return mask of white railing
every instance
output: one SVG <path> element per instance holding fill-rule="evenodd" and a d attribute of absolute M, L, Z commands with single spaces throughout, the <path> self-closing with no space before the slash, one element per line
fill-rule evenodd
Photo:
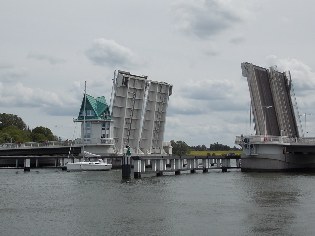
<path fill-rule="evenodd" d="M 279 143 L 289 143 L 294 144 L 292 143 L 301 144 L 310 144 L 315 145 L 315 137 L 305 138 L 291 138 L 284 136 L 270 136 L 258 135 L 254 135 L 252 136 L 236 136 L 235 143 L 236 144 L 240 145 L 246 143 L 264 143 L 268 142 Z"/>
<path fill-rule="evenodd" d="M 0 148 L 29 148 L 38 147 L 42 147 L 65 146 L 70 146 L 74 144 L 76 142 L 67 140 L 65 141 L 53 141 L 39 142 L 35 142 L 17 143 L 6 143 L 0 144 Z"/>
<path fill-rule="evenodd" d="M 87 139 L 86 137 L 84 144 L 104 144 L 113 145 L 114 143 L 114 139 L 110 138 L 95 138 L 93 139 L 89 138 Z M 75 145 L 76 144 L 82 145 L 83 144 L 83 140 L 81 139 L 76 139 L 75 141 Z"/>

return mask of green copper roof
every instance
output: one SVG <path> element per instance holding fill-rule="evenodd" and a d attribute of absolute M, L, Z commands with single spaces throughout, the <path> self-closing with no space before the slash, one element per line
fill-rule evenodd
<path fill-rule="evenodd" d="M 105 97 L 103 96 L 95 98 L 93 96 L 86 94 L 86 109 L 85 107 L 86 112 L 86 116 L 85 118 L 86 120 L 91 119 L 97 119 L 101 120 L 106 119 L 110 119 L 109 114 L 109 107 L 107 104 Z M 79 114 L 78 119 L 79 120 L 83 120 L 84 118 L 83 114 L 84 108 L 85 99 L 83 96 L 83 98 Z"/>

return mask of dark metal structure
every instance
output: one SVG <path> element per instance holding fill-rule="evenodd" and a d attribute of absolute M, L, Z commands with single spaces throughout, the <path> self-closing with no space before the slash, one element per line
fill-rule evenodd
<path fill-rule="evenodd" d="M 241 64 L 243 77 L 247 77 L 251 100 L 252 111 L 254 118 L 256 135 L 267 135 L 278 136 L 299 137 L 299 133 L 297 124 L 295 111 L 291 97 L 291 82 L 290 73 L 280 72 L 273 68 L 268 69 L 257 66 L 247 62 Z"/>

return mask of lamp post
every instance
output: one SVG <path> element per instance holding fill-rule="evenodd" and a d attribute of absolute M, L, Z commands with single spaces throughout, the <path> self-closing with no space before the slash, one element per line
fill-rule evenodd
<path fill-rule="evenodd" d="M 265 126 L 265 130 L 264 135 L 266 139 L 267 133 L 267 126 L 266 111 L 268 109 L 273 107 L 271 106 L 264 106 L 262 107 L 266 109 L 262 110 L 264 111 L 264 116 Z"/>

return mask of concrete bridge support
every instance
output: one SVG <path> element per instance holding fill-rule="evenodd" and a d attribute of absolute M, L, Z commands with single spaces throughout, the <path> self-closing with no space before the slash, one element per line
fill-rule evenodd
<path fill-rule="evenodd" d="M 30 159 L 24 159 L 24 171 L 26 172 L 30 171 Z"/>

